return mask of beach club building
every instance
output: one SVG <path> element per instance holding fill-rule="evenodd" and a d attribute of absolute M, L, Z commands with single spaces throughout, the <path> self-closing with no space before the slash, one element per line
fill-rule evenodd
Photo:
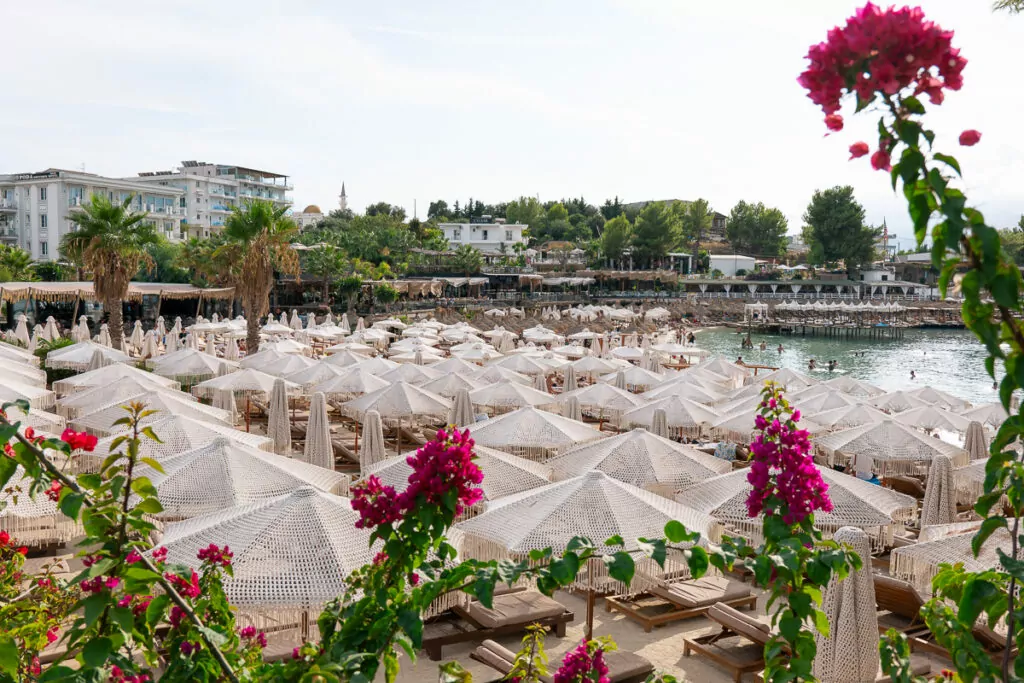
<path fill-rule="evenodd" d="M 713 254 L 709 256 L 709 268 L 712 272 L 718 270 L 725 277 L 735 277 L 739 271 L 745 271 L 745 273 L 753 273 L 755 269 L 756 258 L 734 254 L 723 255 Z"/>
<path fill-rule="evenodd" d="M 514 254 L 514 244 L 526 245 L 527 239 L 523 234 L 529 225 L 504 223 L 502 219 L 492 219 L 487 215 L 468 223 L 441 223 L 438 227 L 444 232 L 444 238 L 448 241 L 450 249 L 454 250 L 466 244 L 477 249 L 485 255 Z"/>

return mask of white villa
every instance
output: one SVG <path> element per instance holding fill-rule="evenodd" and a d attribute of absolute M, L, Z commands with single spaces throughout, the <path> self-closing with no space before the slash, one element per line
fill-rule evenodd
<path fill-rule="evenodd" d="M 486 216 L 482 219 L 488 222 L 460 223 L 440 223 L 439 228 L 443 231 L 445 239 L 449 242 L 450 248 L 454 250 L 463 245 L 469 245 L 488 255 L 497 255 L 505 253 L 511 256 L 514 252 L 513 246 L 518 243 L 525 246 L 527 239 L 523 233 L 530 226 L 521 224 L 507 224 L 496 218 L 493 222 Z"/>

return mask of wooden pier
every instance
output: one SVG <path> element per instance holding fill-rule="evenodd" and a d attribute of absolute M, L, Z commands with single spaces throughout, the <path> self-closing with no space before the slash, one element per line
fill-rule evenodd
<path fill-rule="evenodd" d="M 903 338 L 905 327 L 886 325 L 864 326 L 839 326 L 817 325 L 790 324 L 782 325 L 765 326 L 763 331 L 767 332 L 769 328 L 775 328 L 778 334 L 793 336 L 812 337 L 819 337 L 852 340 L 898 340 Z"/>

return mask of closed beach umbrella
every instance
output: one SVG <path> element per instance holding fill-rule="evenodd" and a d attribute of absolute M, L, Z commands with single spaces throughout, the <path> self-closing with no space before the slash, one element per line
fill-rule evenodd
<path fill-rule="evenodd" d="M 470 425 L 474 423 L 475 419 L 475 414 L 469 392 L 467 388 L 461 388 L 456 391 L 450 412 L 448 418 L 448 423 L 455 425 Z"/>
<path fill-rule="evenodd" d="M 160 353 L 156 335 L 153 329 L 145 333 L 142 345 L 140 355 L 145 358 L 152 358 L 156 356 Z"/>
<path fill-rule="evenodd" d="M 983 427 L 981 423 L 977 421 L 973 421 L 968 425 L 964 445 L 964 450 L 968 453 L 970 460 L 978 460 L 988 457 L 989 453 L 989 444 Z"/>
<path fill-rule="evenodd" d="M 363 439 L 361 443 L 359 452 L 360 470 L 364 474 L 377 463 L 385 459 L 386 455 L 383 433 L 383 427 L 380 413 L 375 410 L 370 410 L 365 413 L 363 420 Z"/>
<path fill-rule="evenodd" d="M 93 351 L 89 363 L 86 367 L 87 372 L 98 370 L 106 366 L 107 364 L 102 353 L 98 349 Z"/>
<path fill-rule="evenodd" d="M 234 361 L 238 361 L 240 357 L 239 350 L 236 340 L 232 337 L 228 337 L 225 341 L 223 357 L 227 360 Z"/>
<path fill-rule="evenodd" d="M 141 347 L 144 340 L 144 333 L 141 321 L 139 320 L 135 320 L 132 332 L 129 338 L 129 343 L 137 349 Z"/>
<path fill-rule="evenodd" d="M 289 325 L 292 329 L 297 331 L 302 329 L 302 324 L 296 309 L 292 309 L 291 316 L 289 321 Z"/>
<path fill-rule="evenodd" d="M 833 577 L 824 591 L 822 605 L 830 626 L 828 637 L 815 632 L 817 652 L 813 665 L 813 673 L 819 680 L 840 683 L 875 683 L 880 666 L 878 620 L 870 561 L 865 560 L 861 568 L 841 581 Z M 833 535 L 836 542 L 850 546 L 861 558 L 869 558 L 871 551 L 869 538 L 863 530 L 850 526 L 841 528 Z"/>
<path fill-rule="evenodd" d="M 283 455 L 289 453 L 291 449 L 291 430 L 288 412 L 288 400 L 285 380 L 278 378 L 273 383 L 270 397 L 267 436 L 274 442 L 274 452 Z"/>
<path fill-rule="evenodd" d="M 56 322 L 53 316 L 48 316 L 46 322 L 45 329 L 45 336 L 49 341 L 53 341 L 59 339 L 60 335 L 57 329 Z"/>
<path fill-rule="evenodd" d="M 666 412 L 663 408 L 659 408 L 654 411 L 650 430 L 652 434 L 664 438 L 668 438 L 669 435 Z"/>
<path fill-rule="evenodd" d="M 27 317 L 23 314 L 19 314 L 17 324 L 15 330 L 15 335 L 19 342 L 20 342 L 26 347 L 28 347 L 30 342 L 30 337 L 27 324 Z"/>
<path fill-rule="evenodd" d="M 571 365 L 566 366 L 564 370 L 564 380 L 563 393 L 566 393 L 574 391 L 579 388 L 578 385 L 575 366 Z"/>
<path fill-rule="evenodd" d="M 231 424 L 236 424 L 238 411 L 233 391 L 228 390 L 218 390 L 213 393 L 212 405 L 217 408 L 223 410 L 230 415 Z"/>
<path fill-rule="evenodd" d="M 956 497 L 952 463 L 949 457 L 942 455 L 938 455 L 933 460 L 930 469 L 921 510 L 921 526 L 949 524 L 956 522 Z"/>
<path fill-rule="evenodd" d="M 156 320 L 156 327 L 155 327 L 157 334 L 161 339 L 167 335 L 167 330 L 164 317 L 159 315 Z M 83 321 L 86 316 L 82 316 Z"/>
<path fill-rule="evenodd" d="M 582 408 L 580 404 L 579 399 L 575 396 L 570 396 L 567 400 L 562 403 L 562 415 L 570 419 L 582 422 L 583 418 Z"/>
<path fill-rule="evenodd" d="M 325 395 L 321 392 L 315 392 L 311 398 L 303 458 L 305 462 L 330 470 L 334 470 L 334 457 Z"/>
<path fill-rule="evenodd" d="M 101 326 L 96 338 L 96 343 L 106 347 L 111 347 L 112 343 L 109 331 L 108 324 L 104 323 Z"/>
<path fill-rule="evenodd" d="M 87 316 L 81 315 L 78 322 L 72 331 L 71 337 L 75 342 L 86 341 L 92 338 L 89 329 Z"/>

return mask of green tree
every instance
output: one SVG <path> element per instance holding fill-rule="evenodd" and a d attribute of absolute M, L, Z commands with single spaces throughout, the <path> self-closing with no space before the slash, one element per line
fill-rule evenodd
<path fill-rule="evenodd" d="M 384 305 L 386 310 L 388 310 L 389 306 L 397 300 L 399 295 L 398 291 L 390 285 L 386 284 L 382 284 L 375 286 L 373 291 L 375 300 L 379 303 Z"/>
<path fill-rule="evenodd" d="M 712 212 L 706 199 L 698 199 L 680 207 L 683 211 L 681 218 L 683 238 L 688 243 L 692 245 L 692 261 L 699 270 L 700 260 L 700 244 L 710 228 L 712 223 Z"/>
<path fill-rule="evenodd" d="M 206 239 L 193 237 L 182 244 L 179 250 L 177 265 L 191 273 L 191 282 L 197 286 L 234 286 L 240 272 L 239 263 L 231 259 L 229 254 L 220 248 L 227 244 L 227 240 L 223 232 L 218 232 Z"/>
<path fill-rule="evenodd" d="M 147 251 L 152 259 L 152 266 L 148 268 L 142 267 L 133 279 L 144 282 L 187 283 L 191 281 L 191 273 L 186 269 L 180 266 L 182 249 L 182 245 L 170 242 L 161 235 L 158 242 L 147 246 Z"/>
<path fill-rule="evenodd" d="M 759 201 L 757 204 L 740 201 L 732 209 L 727 225 L 726 234 L 732 248 L 737 252 L 772 257 L 779 257 L 785 253 L 788 222 L 783 213 L 778 208 L 769 208 Z"/>
<path fill-rule="evenodd" d="M 612 267 L 620 267 L 623 254 L 631 239 L 632 227 L 627 219 L 620 213 L 605 223 L 604 230 L 600 242 L 602 255 L 612 263 Z"/>
<path fill-rule="evenodd" d="M 565 206 L 561 203 L 555 203 L 549 207 L 546 213 L 547 220 L 552 223 L 558 221 L 568 221 L 569 213 Z"/>
<path fill-rule="evenodd" d="M 322 286 L 322 301 L 326 304 L 329 298 L 330 283 L 348 270 L 349 263 L 343 250 L 331 244 L 327 244 L 323 246 L 305 251 L 300 259 L 303 270 L 319 278 Z"/>
<path fill-rule="evenodd" d="M 618 196 L 616 194 L 614 201 L 606 200 L 600 211 L 604 218 L 609 221 L 618 216 L 623 214 L 624 210 Z"/>
<path fill-rule="evenodd" d="M 362 288 L 363 278 L 358 275 L 350 275 L 339 280 L 337 284 L 337 289 L 338 295 L 344 298 L 346 302 L 346 310 L 351 313 L 355 300 Z"/>
<path fill-rule="evenodd" d="M 406 213 L 405 209 L 399 206 L 390 204 L 386 202 L 380 202 L 367 206 L 365 216 L 385 216 L 390 217 L 400 223 L 405 221 Z"/>
<path fill-rule="evenodd" d="M 146 248 L 159 242 L 159 237 L 154 227 L 144 222 L 148 214 L 129 211 L 133 196 L 129 196 L 121 203 L 114 203 L 103 194 L 93 194 L 86 204 L 72 212 L 71 219 L 78 224 L 78 229 L 65 235 L 61 243 L 64 253 L 70 254 L 92 272 L 95 295 L 109 315 L 109 329 L 113 348 L 121 350 L 123 334 L 122 303 L 126 297 L 130 281 L 144 263 L 151 266 L 154 262 Z"/>
<path fill-rule="evenodd" d="M 72 273 L 72 269 L 67 265 L 59 261 L 44 261 L 35 263 L 33 267 L 37 278 L 43 281 L 50 282 L 65 281 Z M 0 274 L 0 279 L 12 279 L 8 277 L 4 278 Z M 4 270 L 1 265 L 0 270 Z"/>
<path fill-rule="evenodd" d="M 255 200 L 242 207 L 234 207 L 225 223 L 224 234 L 228 242 L 217 251 L 240 265 L 240 274 L 235 284 L 237 293 L 241 300 L 247 320 L 247 353 L 252 354 L 259 350 L 261 318 L 269 309 L 269 295 L 273 286 L 275 270 L 296 274 L 300 272 L 298 257 L 290 243 L 292 238 L 298 233 L 298 228 L 286 214 L 287 207 L 277 206 L 270 201 Z"/>
<path fill-rule="evenodd" d="M 468 276 L 476 274 L 481 271 L 483 264 L 483 258 L 481 252 L 470 245 L 466 244 L 458 247 L 455 252 L 452 258 L 453 266 L 460 272 Z"/>
<path fill-rule="evenodd" d="M 517 199 L 507 204 L 505 214 L 508 222 L 532 226 L 537 226 L 544 212 L 543 208 L 537 198 L 522 196 Z"/>
<path fill-rule="evenodd" d="M 430 202 L 427 215 L 429 219 L 433 219 L 440 220 L 445 219 L 449 216 L 450 210 L 446 201 L 442 200 L 438 200 L 436 201 Z"/>
<path fill-rule="evenodd" d="M 641 210 L 633 229 L 632 244 L 634 248 L 634 252 L 641 265 L 650 267 L 661 261 L 672 249 L 678 243 L 680 235 L 679 225 L 663 202 L 650 202 Z"/>
<path fill-rule="evenodd" d="M 848 273 L 851 277 L 875 258 L 875 243 L 882 231 L 864 224 L 864 208 L 855 200 L 852 186 L 837 186 L 824 190 L 815 191 L 803 218 L 809 229 L 805 231 L 804 238 L 810 249 L 811 260 L 815 263 L 830 263 L 842 260 Z"/>
<path fill-rule="evenodd" d="M 0 249 L 0 269 L 9 281 L 31 281 L 37 279 L 33 261 L 31 256 L 27 251 L 16 246 L 8 246 L 2 245 Z"/>

